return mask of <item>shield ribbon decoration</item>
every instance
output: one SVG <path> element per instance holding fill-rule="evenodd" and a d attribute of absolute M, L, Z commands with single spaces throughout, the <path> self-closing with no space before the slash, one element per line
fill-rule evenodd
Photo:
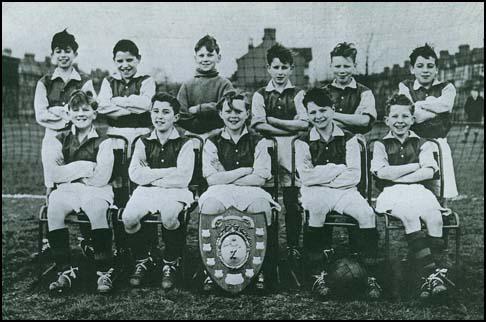
<path fill-rule="evenodd" d="M 206 270 L 216 284 L 226 291 L 235 294 L 243 291 L 260 272 L 265 257 L 267 245 L 267 229 L 265 213 L 244 213 L 233 207 L 231 207 L 221 214 L 215 215 L 200 214 L 199 231 L 199 243 L 201 256 Z"/>

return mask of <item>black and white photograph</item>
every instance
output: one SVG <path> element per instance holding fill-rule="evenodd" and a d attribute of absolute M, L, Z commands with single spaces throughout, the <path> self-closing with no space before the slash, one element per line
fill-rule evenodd
<path fill-rule="evenodd" d="M 484 320 L 484 2 L 461 2 L 136 2 L 2 2 L 2 319 L 123 320 Z"/>

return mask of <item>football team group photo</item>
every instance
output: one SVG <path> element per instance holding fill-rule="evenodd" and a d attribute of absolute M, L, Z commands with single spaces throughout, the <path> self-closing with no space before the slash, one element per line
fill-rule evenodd
<path fill-rule="evenodd" d="M 6 319 L 100 319 L 484 319 L 484 5 L 479 3 L 378 4 L 364 3 L 240 3 L 40 4 L 2 3 L 2 213 L 2 316 Z"/>

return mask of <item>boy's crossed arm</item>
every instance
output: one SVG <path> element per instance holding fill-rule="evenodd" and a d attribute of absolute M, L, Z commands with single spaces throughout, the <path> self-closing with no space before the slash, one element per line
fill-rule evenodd
<path fill-rule="evenodd" d="M 139 185 L 146 185 L 150 184 L 159 179 L 164 178 L 168 176 L 178 168 L 174 167 L 168 168 L 163 168 L 153 169 L 149 167 L 146 159 L 145 150 L 145 146 L 140 138 L 136 143 L 132 158 L 129 168 L 129 176 L 132 181 Z"/>
<path fill-rule="evenodd" d="M 305 142 L 298 140 L 295 143 L 296 154 L 295 152 L 296 162 L 296 168 L 304 186 L 326 186 L 346 169 L 346 165 L 338 165 L 331 163 L 324 165 L 313 166 L 309 147 Z"/>
<path fill-rule="evenodd" d="M 309 125 L 308 122 L 307 113 L 302 103 L 303 99 L 304 91 L 300 91 L 294 98 L 294 104 L 297 112 L 296 119 L 292 120 L 286 120 L 280 119 L 266 115 L 264 99 L 262 95 L 257 92 L 254 95 L 252 101 L 252 127 L 264 134 L 275 136 L 290 136 L 296 134 L 296 132 L 307 130 Z"/>
<path fill-rule="evenodd" d="M 433 147 L 431 143 L 426 143 L 421 147 L 421 151 L 419 157 L 420 163 L 410 163 L 402 165 L 397 165 L 393 166 L 389 165 L 388 159 L 384 145 L 377 141 L 374 146 L 373 158 L 371 162 L 371 170 L 379 179 L 392 181 L 396 183 L 414 183 L 432 179 L 435 173 L 438 169 L 438 166 L 433 156 Z"/>
<path fill-rule="evenodd" d="M 42 150 L 42 157 L 47 170 L 52 176 L 54 183 L 68 183 L 83 178 L 91 177 L 94 173 L 96 163 L 89 161 L 77 161 L 66 164 L 64 163 L 64 159 L 62 151 L 62 143 L 54 137 L 48 139 L 50 143 L 46 144 L 47 148 Z"/>

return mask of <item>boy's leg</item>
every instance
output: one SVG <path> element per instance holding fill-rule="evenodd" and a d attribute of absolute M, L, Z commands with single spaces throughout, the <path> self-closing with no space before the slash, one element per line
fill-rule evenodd
<path fill-rule="evenodd" d="M 326 219 L 326 215 L 331 211 L 331 207 L 320 198 L 316 197 L 314 200 L 310 201 L 305 204 L 306 209 L 309 213 L 309 221 L 304 233 L 303 243 L 305 258 L 305 264 L 308 266 L 303 269 L 306 274 L 305 279 L 309 280 L 313 283 L 312 290 L 317 295 L 324 297 L 329 294 L 329 287 L 327 281 L 328 258 L 327 257 L 332 251 L 331 244 L 328 243 L 329 239 L 323 238 L 324 230 L 324 224 Z"/>
<path fill-rule="evenodd" d="M 218 200 L 214 198 L 207 198 L 204 202 L 204 203 L 199 205 L 201 213 L 211 215 L 216 215 L 221 213 L 225 211 L 226 209 L 224 205 Z M 214 286 L 213 287 L 213 282 L 205 270 L 204 269 L 204 274 L 206 275 L 205 279 L 203 283 L 203 291 L 208 292 L 212 290 Z"/>
<path fill-rule="evenodd" d="M 263 275 L 259 276 L 259 282 L 256 286 L 261 288 L 264 287 L 272 288 L 276 285 L 277 271 L 276 269 L 278 264 L 276 258 L 277 260 L 278 256 L 277 252 L 278 248 L 277 232 L 272 225 L 272 210 L 270 204 L 267 200 L 262 198 L 254 201 L 248 206 L 247 211 L 250 213 L 259 213 L 264 212 L 269 226 L 267 228 L 267 248 L 266 257 L 263 265 L 262 270 Z"/>
<path fill-rule="evenodd" d="M 349 191 L 346 195 L 341 198 L 337 207 L 339 212 L 351 216 L 357 220 L 359 228 L 347 231 L 355 235 L 348 238 L 355 241 L 354 249 L 359 255 L 361 261 L 365 267 L 368 273 L 368 285 L 367 294 L 369 298 L 373 299 L 380 298 L 382 289 L 376 281 L 377 267 L 378 236 L 378 232 L 376 228 L 376 220 L 374 210 L 370 207 L 365 199 L 356 191 Z"/>
<path fill-rule="evenodd" d="M 162 288 L 166 290 L 171 289 L 174 287 L 176 280 L 176 274 L 177 268 L 180 262 L 185 244 L 185 228 L 179 221 L 179 214 L 183 211 L 184 205 L 179 202 L 175 201 L 170 203 L 166 203 L 163 210 L 161 212 L 161 219 L 163 223 L 162 232 L 162 237 L 165 244 L 165 251 L 163 259 L 162 272 Z"/>
<path fill-rule="evenodd" d="M 299 257 L 297 253 L 298 251 L 300 235 L 302 228 L 302 215 L 299 210 L 298 203 L 298 195 L 299 191 L 297 187 L 283 187 L 283 202 L 286 210 L 285 213 L 285 223 L 287 242 L 287 246 L 289 250 L 289 256 L 296 260 L 299 258 L 293 258 L 293 252 Z"/>
<path fill-rule="evenodd" d="M 89 217 L 92 229 L 91 233 L 92 237 L 92 242 L 94 250 L 94 258 L 96 271 L 98 276 L 98 292 L 104 293 L 112 291 L 113 283 L 115 276 L 115 272 L 113 263 L 112 240 L 112 230 L 109 228 L 107 220 L 107 213 L 109 205 L 106 200 L 93 198 L 82 207 L 87 216 Z"/>
<path fill-rule="evenodd" d="M 132 197 L 129 201 L 125 210 L 122 215 L 122 219 L 127 237 L 127 243 L 136 262 L 134 271 L 130 277 L 129 281 L 132 286 L 140 286 L 143 282 L 147 274 L 155 268 L 153 260 L 149 255 L 149 246 L 152 240 L 154 231 L 147 225 L 142 225 L 141 220 L 149 211 L 143 202 L 138 202 Z"/>
<path fill-rule="evenodd" d="M 58 272 L 58 276 L 57 280 L 50 284 L 49 289 L 52 292 L 56 292 L 61 293 L 65 290 L 70 288 L 77 277 L 77 272 L 78 268 L 73 268 L 71 261 L 71 252 L 69 244 L 69 232 L 64 222 L 66 216 L 73 211 L 73 206 L 69 203 L 74 201 L 68 194 L 55 191 L 49 196 L 49 205 L 47 213 L 49 233 L 48 234 L 48 238 L 52 253 L 56 266 Z"/>

